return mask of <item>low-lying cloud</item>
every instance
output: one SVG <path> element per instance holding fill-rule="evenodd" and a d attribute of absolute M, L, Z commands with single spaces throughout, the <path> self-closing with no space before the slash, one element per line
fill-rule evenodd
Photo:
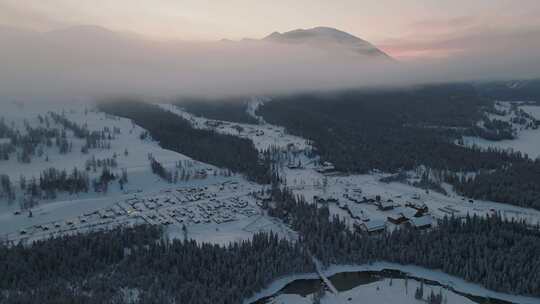
<path fill-rule="evenodd" d="M 162 98 L 172 97 L 180 95 L 217 97 L 235 95 L 265 95 L 289 93 L 306 90 L 330 90 L 355 87 L 396 86 L 433 82 L 512 79 L 540 77 L 540 35 L 536 32 L 525 35 L 526 43 L 520 43 L 517 37 L 504 47 L 473 51 L 446 58 L 405 63 L 380 60 L 371 57 L 319 48 L 296 45 L 271 43 L 258 41 L 226 42 L 156 42 L 92 27 L 84 27 L 46 33 L 25 32 L 12 29 L 0 29 L 0 94 L 4 101 L 10 98 L 21 97 L 50 99 L 55 97 L 80 96 L 101 97 L 126 94 Z M 494 35 L 493 44 L 502 44 L 500 36 Z M 458 43 L 473 43 L 467 40 Z"/>

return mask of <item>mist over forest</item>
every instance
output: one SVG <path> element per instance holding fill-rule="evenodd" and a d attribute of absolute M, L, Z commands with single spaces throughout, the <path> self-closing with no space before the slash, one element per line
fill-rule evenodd
<path fill-rule="evenodd" d="M 120 95 L 140 95 L 149 98 L 165 98 L 179 96 L 203 97 L 286 94 L 307 91 L 323 91 L 349 88 L 406 86 L 426 83 L 476 81 L 531 78 L 539 76 L 540 52 L 530 52 L 531 48 L 539 49 L 538 34 L 533 32 L 527 36 L 529 42 L 519 44 L 514 48 L 494 48 L 490 50 L 453 55 L 447 58 L 427 59 L 419 61 L 406 62 L 354 53 L 344 48 L 327 48 L 322 44 L 279 43 L 271 39 L 247 39 L 239 41 L 192 42 L 180 41 L 155 41 L 137 35 L 115 32 L 98 26 L 82 26 L 47 32 L 38 32 L 7 28 L 0 28 L 2 47 L 0 54 L 0 94 L 8 99 L 18 97 L 40 99 L 81 96 L 99 98 Z"/>

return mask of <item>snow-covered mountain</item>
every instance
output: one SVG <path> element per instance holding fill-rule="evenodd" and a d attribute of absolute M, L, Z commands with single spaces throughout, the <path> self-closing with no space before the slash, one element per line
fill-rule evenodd
<path fill-rule="evenodd" d="M 261 40 L 265 41 L 281 43 L 302 44 L 314 47 L 327 49 L 330 50 L 347 51 L 358 54 L 376 57 L 391 59 L 391 57 L 367 41 L 366 41 L 348 33 L 334 28 L 326 27 L 316 27 L 309 29 L 298 29 L 284 33 L 274 32 Z"/>

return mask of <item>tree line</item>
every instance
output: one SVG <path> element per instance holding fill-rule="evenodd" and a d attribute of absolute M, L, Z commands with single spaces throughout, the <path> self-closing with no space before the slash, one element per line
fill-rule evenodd
<path fill-rule="evenodd" d="M 194 159 L 220 167 L 229 169 L 236 173 L 243 173 L 251 180 L 261 183 L 269 183 L 271 178 L 270 173 L 270 161 L 259 157 L 259 153 L 250 140 L 229 135 L 220 134 L 213 131 L 193 128 L 189 122 L 181 117 L 154 105 L 134 100 L 122 100 L 101 103 L 98 108 L 106 113 L 130 119 L 150 133 L 151 137 L 158 141 L 161 147 L 182 153 Z"/>
<path fill-rule="evenodd" d="M 302 197 L 297 197 L 290 191 L 274 188 L 272 191 L 273 203 L 267 206 L 269 214 L 280 218 L 300 234 L 300 242 L 326 264 L 364 264 L 379 261 L 388 261 L 407 265 L 409 264 L 439 270 L 496 291 L 540 297 L 540 259 L 537 255 L 540 249 L 540 226 L 529 226 L 525 222 L 505 220 L 499 215 L 482 218 L 475 215 L 462 218 L 446 217 L 439 221 L 435 228 L 424 231 L 419 231 L 412 228 L 403 227 L 377 235 L 372 235 L 349 229 L 347 224 L 337 216 L 331 216 L 327 207 L 306 202 Z"/>
<path fill-rule="evenodd" d="M 105 161 L 101 166 L 101 170 L 95 178 L 90 178 L 88 171 L 90 171 L 89 167 L 85 170 L 81 170 L 75 167 L 70 171 L 63 169 L 58 169 L 53 167 L 45 169 L 40 173 L 39 178 L 34 177 L 28 178 L 21 175 L 17 183 L 11 181 L 10 176 L 3 174 L 0 175 L 0 199 L 5 198 L 8 203 L 12 203 L 17 197 L 17 190 L 20 190 L 20 203 L 22 209 L 33 208 L 42 199 L 55 199 L 58 193 L 67 193 L 72 194 L 87 193 L 92 189 L 96 192 L 107 192 L 109 188 L 109 184 L 117 179 L 120 189 L 123 190 L 124 185 L 128 183 L 128 174 L 126 169 L 122 169 L 120 173 L 114 173 Z"/>
<path fill-rule="evenodd" d="M 247 98 L 222 98 L 218 99 L 198 98 L 184 98 L 179 100 L 175 104 L 178 106 L 195 115 L 204 117 L 209 119 L 229 121 L 231 122 L 257 124 L 259 122 L 247 113 Z"/>
<path fill-rule="evenodd" d="M 128 303 L 122 290 L 138 290 L 138 303 L 175 303 L 238 304 L 266 286 L 278 277 L 291 273 L 313 272 L 314 268 L 308 255 L 301 245 L 280 239 L 274 233 L 258 233 L 252 239 L 225 246 L 199 244 L 194 241 L 165 240 L 161 229 L 156 226 L 139 226 L 132 228 L 119 228 L 111 231 L 97 232 L 36 242 L 30 247 L 20 246 L 8 247 L 0 246 L 0 297 L 1 303 Z"/>
<path fill-rule="evenodd" d="M 443 218 L 434 229 L 426 231 L 403 228 L 376 235 L 370 235 L 350 230 L 346 224 L 336 216 L 330 216 L 328 208 L 305 202 L 301 197 L 295 197 L 290 191 L 273 188 L 272 193 L 273 203 L 265 205 L 269 213 L 280 218 L 299 232 L 299 240 L 293 241 L 282 239 L 272 233 L 258 233 L 250 240 L 239 241 L 225 246 L 200 243 L 190 240 L 169 240 L 159 226 L 141 226 L 60 237 L 35 242 L 32 246 L 19 245 L 7 247 L 0 244 L 0 303 L 127 303 L 126 292 L 136 291 L 138 303 L 240 303 L 281 276 L 315 271 L 309 253 L 313 254 L 325 264 L 362 264 L 383 261 L 414 265 L 440 270 L 497 291 L 540 297 L 540 259 L 536 256 L 540 249 L 540 227 L 530 227 L 521 222 L 507 221 L 498 216 L 484 218 L 469 216 L 464 219 Z"/>

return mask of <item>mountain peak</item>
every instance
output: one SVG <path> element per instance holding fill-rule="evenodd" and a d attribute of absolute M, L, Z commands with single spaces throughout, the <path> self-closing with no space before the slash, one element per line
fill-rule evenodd
<path fill-rule="evenodd" d="M 353 35 L 335 28 L 322 26 L 318 26 L 310 29 L 298 29 L 282 33 L 274 32 L 262 39 L 266 41 L 278 43 L 303 44 L 334 50 L 338 49 L 346 50 L 359 54 L 390 59 L 391 57 L 380 50 L 370 43 Z"/>
<path fill-rule="evenodd" d="M 334 39 L 351 39 L 363 41 L 363 40 L 348 33 L 335 28 L 329 27 L 320 26 L 308 29 L 297 29 L 290 31 L 282 33 L 278 32 L 274 32 L 264 38 L 264 40 L 279 39 L 286 39 L 313 38 L 317 37 L 321 38 Z"/>
<path fill-rule="evenodd" d="M 279 32 L 276 31 L 272 33 L 264 38 L 262 39 L 264 40 L 268 39 L 272 39 L 280 37 L 282 34 Z"/>
<path fill-rule="evenodd" d="M 322 26 L 318 26 L 313 28 L 304 30 L 305 31 L 318 32 L 324 34 L 344 34 L 349 36 L 353 36 L 351 35 L 338 29 L 331 27 Z"/>

